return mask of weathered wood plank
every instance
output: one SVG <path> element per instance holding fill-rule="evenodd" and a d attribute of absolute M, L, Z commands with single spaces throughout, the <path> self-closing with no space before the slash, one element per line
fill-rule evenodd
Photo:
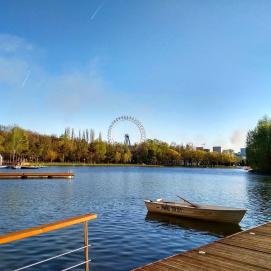
<path fill-rule="evenodd" d="M 211 271 L 215 270 L 215 265 L 207 261 L 202 261 L 194 257 L 190 257 L 189 255 L 184 254 L 182 255 L 178 255 L 173 257 L 172 260 L 173 260 L 177 262 L 182 262 L 183 264 L 187 264 L 195 266 L 198 269 L 206 270 L 207 271 Z M 226 271 L 226 269 L 222 268 L 221 271 Z"/>
<path fill-rule="evenodd" d="M 240 233 L 239 235 L 231 236 L 227 237 L 229 238 L 224 238 L 224 240 L 230 240 L 234 239 L 235 240 L 239 240 L 243 239 L 248 240 L 253 242 L 255 241 L 264 242 L 270 244 L 271 244 L 271 240 L 270 235 L 269 237 L 267 233 L 266 235 L 257 234 L 255 229 L 251 231 Z"/>
<path fill-rule="evenodd" d="M 265 235 L 267 235 L 271 237 L 271 227 L 264 227 L 262 228 L 256 228 L 251 230 L 250 233 L 253 233 L 251 234 L 255 233 Z"/>
<path fill-rule="evenodd" d="M 266 253 L 269 254 L 271 253 L 271 244 L 269 241 L 262 239 L 258 238 L 256 239 L 250 238 L 246 238 L 248 239 L 241 237 L 237 236 L 233 239 L 224 239 L 218 242 L 225 244 L 226 244 L 237 247 L 245 248 L 251 250 L 253 250 Z"/>
<path fill-rule="evenodd" d="M 236 271 L 234 270 L 243 271 L 255 271 L 253 270 L 262 271 L 266 271 L 266 269 L 261 267 L 251 265 L 247 263 L 242 262 L 229 258 L 227 258 L 216 255 L 209 253 L 204 254 L 206 255 L 202 255 L 195 251 L 193 251 L 193 252 L 185 254 L 182 256 L 190 258 L 191 261 L 197 262 L 199 266 L 204 266 L 206 270 L 223 270 L 227 271 L 229 270 Z"/>
<path fill-rule="evenodd" d="M 253 266 L 259 266 L 257 267 L 267 268 L 271 269 L 271 254 L 270 256 L 258 251 L 237 247 L 221 243 L 214 243 L 205 247 L 205 251 L 208 255 L 209 253 L 213 255 L 222 257 L 228 260 L 229 259 L 241 262 L 245 264 L 249 264 Z"/>
<path fill-rule="evenodd" d="M 206 262 L 202 262 L 192 257 L 186 256 L 188 255 L 179 255 L 179 256 L 174 258 L 175 261 L 180 262 L 180 261 L 184 263 L 185 264 L 189 264 L 197 267 L 197 269 L 201 269 L 211 271 L 209 270 L 214 270 L 214 265 L 210 263 Z M 221 271 L 226 271 L 223 269 L 221 269 Z"/>
<path fill-rule="evenodd" d="M 271 270 L 271 222 L 265 224 L 246 231 L 235 234 L 202 247 L 173 256 L 167 258 L 142 267 L 134 270 L 141 271 L 202 271 L 236 271 L 234 270 L 243 271 L 264 271 Z"/>
<path fill-rule="evenodd" d="M 0 179 L 6 179 L 31 178 L 72 178 L 74 177 L 74 173 L 66 172 L 0 172 Z"/>
<path fill-rule="evenodd" d="M 161 262 L 162 264 L 168 266 L 173 267 L 176 269 L 174 270 L 191 271 L 203 271 L 202 267 L 198 266 L 199 265 L 188 263 L 190 262 L 177 261 L 171 258 L 169 258 L 165 261 Z"/>

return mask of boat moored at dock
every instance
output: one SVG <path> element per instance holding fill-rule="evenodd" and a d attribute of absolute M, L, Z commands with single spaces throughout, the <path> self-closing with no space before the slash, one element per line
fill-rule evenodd
<path fill-rule="evenodd" d="M 234 208 L 220 206 L 206 205 L 195 205 L 190 203 L 174 202 L 166 201 L 159 199 L 155 201 L 147 200 L 144 201 L 147 208 L 149 212 L 171 215 L 196 219 L 219 222 L 228 223 L 239 223 L 242 219 L 246 213 L 246 209 Z"/>
<path fill-rule="evenodd" d="M 9 168 L 16 169 L 21 169 L 21 165 L 13 165 Z"/>
<path fill-rule="evenodd" d="M 21 166 L 21 169 L 38 169 L 42 167 L 39 166 Z"/>

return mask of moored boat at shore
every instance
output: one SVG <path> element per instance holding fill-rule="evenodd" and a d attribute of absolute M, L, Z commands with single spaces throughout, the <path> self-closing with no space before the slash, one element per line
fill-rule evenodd
<path fill-rule="evenodd" d="M 195 205 L 190 203 L 174 202 L 166 201 L 159 199 L 155 201 L 147 200 L 144 201 L 147 208 L 149 212 L 171 215 L 196 219 L 219 222 L 232 223 L 239 223 L 242 219 L 246 213 L 246 209 L 234 208 L 220 206 L 208 205 Z"/>
<path fill-rule="evenodd" d="M 39 166 L 21 166 L 21 169 L 38 169 L 42 167 Z"/>
<path fill-rule="evenodd" d="M 10 166 L 10 168 L 15 169 L 21 169 L 21 165 L 14 165 Z"/>

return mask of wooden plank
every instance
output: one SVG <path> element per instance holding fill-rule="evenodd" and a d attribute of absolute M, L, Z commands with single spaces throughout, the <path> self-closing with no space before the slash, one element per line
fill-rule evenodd
<path fill-rule="evenodd" d="M 193 257 L 189 257 L 189 256 L 185 254 L 180 254 L 182 255 L 177 255 L 171 258 L 173 260 L 177 262 L 182 262 L 184 264 L 189 264 L 194 266 L 198 269 L 202 269 L 207 271 L 214 270 L 215 266 L 211 263 L 203 261 L 201 261 Z M 226 269 L 222 268 L 221 271 L 226 271 Z"/>
<path fill-rule="evenodd" d="M 48 176 L 61 175 L 65 176 L 70 175 L 74 175 L 74 173 L 70 172 L 13 172 L 15 173 L 11 172 L 0 172 L 0 176 L 17 176 L 26 175 L 24 176 L 30 175 L 37 176 L 44 175 Z"/>
<path fill-rule="evenodd" d="M 196 261 L 199 266 L 204 266 L 206 270 L 214 271 L 215 270 L 227 271 L 229 270 L 236 271 L 234 270 L 243 271 L 266 271 L 267 269 L 263 267 L 255 266 L 239 261 L 229 258 L 221 257 L 220 255 L 216 255 L 211 253 L 207 253 L 204 255 L 200 254 L 196 251 L 191 252 L 183 255 L 183 257 L 191 258 L 190 259 L 190 261 L 194 261 L 194 263 L 196 263 Z M 188 261 L 188 259 L 185 260 Z"/>
<path fill-rule="evenodd" d="M 230 259 L 231 260 L 239 261 L 243 264 L 249 264 L 253 266 L 259 266 L 257 267 L 267 268 L 271 269 L 271 255 L 267 255 L 264 253 L 248 249 L 237 247 L 232 246 L 221 243 L 214 243 L 212 244 L 204 247 L 204 251 L 208 254 L 223 257 L 226 261 Z"/>
<path fill-rule="evenodd" d="M 250 234 L 251 234 L 255 233 L 265 235 L 269 235 L 271 238 L 271 227 L 265 227 L 261 228 L 257 228 L 253 229 L 250 231 L 249 230 Z"/>
<path fill-rule="evenodd" d="M 70 178 L 74 177 L 74 173 L 66 172 L 0 172 L 0 179 L 26 178 Z"/>
<path fill-rule="evenodd" d="M 96 219 L 97 215 L 92 213 L 84 215 L 75 217 L 52 223 L 46 224 L 39 226 L 10 233 L 5 234 L 0 236 L 0 244 L 4 244 L 12 242 L 26 238 L 44 233 L 60 229 L 91 220 Z"/>
<path fill-rule="evenodd" d="M 266 253 L 270 254 L 271 252 L 271 242 L 267 240 L 258 238 L 252 239 L 254 238 L 244 238 L 237 236 L 233 239 L 229 239 L 225 238 L 225 239 L 219 241 L 219 243 L 221 243 L 231 245 L 237 247 L 244 248 L 257 251 Z"/>
<path fill-rule="evenodd" d="M 142 270 L 145 271 L 177 271 L 175 270 L 180 271 L 185 270 L 183 269 L 178 269 L 175 267 L 173 267 L 169 265 L 167 265 L 162 262 L 155 262 L 157 263 L 145 266 L 144 267 Z"/>
<path fill-rule="evenodd" d="M 243 232 L 238 235 L 234 236 L 230 236 L 226 238 L 223 239 L 225 240 L 229 240 L 236 239 L 234 240 L 240 239 L 244 239 L 253 241 L 257 241 L 262 242 L 260 241 L 266 242 L 271 244 L 271 240 L 270 236 L 267 235 L 269 234 L 262 235 L 255 232 L 260 229 L 255 229 L 256 230 L 246 231 L 248 232 Z"/>
<path fill-rule="evenodd" d="M 143 266 L 145 267 L 141 270 L 146 271 L 176 271 L 176 268 L 168 266 L 166 266 L 163 264 L 158 262 L 158 264 L 157 262 L 154 266 L 153 264 L 151 265 Z"/>
<path fill-rule="evenodd" d="M 271 222 L 270 222 L 263 225 L 238 233 L 232 235 L 216 241 L 208 245 L 179 254 L 167 258 L 137 269 L 139 271 L 179 271 L 185 270 L 186 271 L 198 271 L 202 270 L 207 271 L 264 271 L 271 270 Z"/>
<path fill-rule="evenodd" d="M 174 270 L 191 271 L 203 271 L 204 269 L 200 266 L 194 263 L 190 263 L 187 261 L 178 261 L 174 259 L 170 258 L 168 258 L 168 259 L 162 262 L 161 263 L 167 266 L 173 267 L 176 269 Z"/>

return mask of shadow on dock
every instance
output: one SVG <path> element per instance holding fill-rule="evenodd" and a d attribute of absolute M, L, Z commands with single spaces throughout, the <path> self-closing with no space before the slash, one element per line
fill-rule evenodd
<path fill-rule="evenodd" d="M 201 231 L 210 233 L 219 237 L 224 237 L 242 231 L 241 227 L 238 224 L 222 223 L 211 222 L 181 217 L 166 215 L 162 215 L 158 213 L 152 213 L 148 212 L 145 218 L 146 221 L 162 223 L 164 225 L 171 225 L 178 226 L 185 229 Z"/>

